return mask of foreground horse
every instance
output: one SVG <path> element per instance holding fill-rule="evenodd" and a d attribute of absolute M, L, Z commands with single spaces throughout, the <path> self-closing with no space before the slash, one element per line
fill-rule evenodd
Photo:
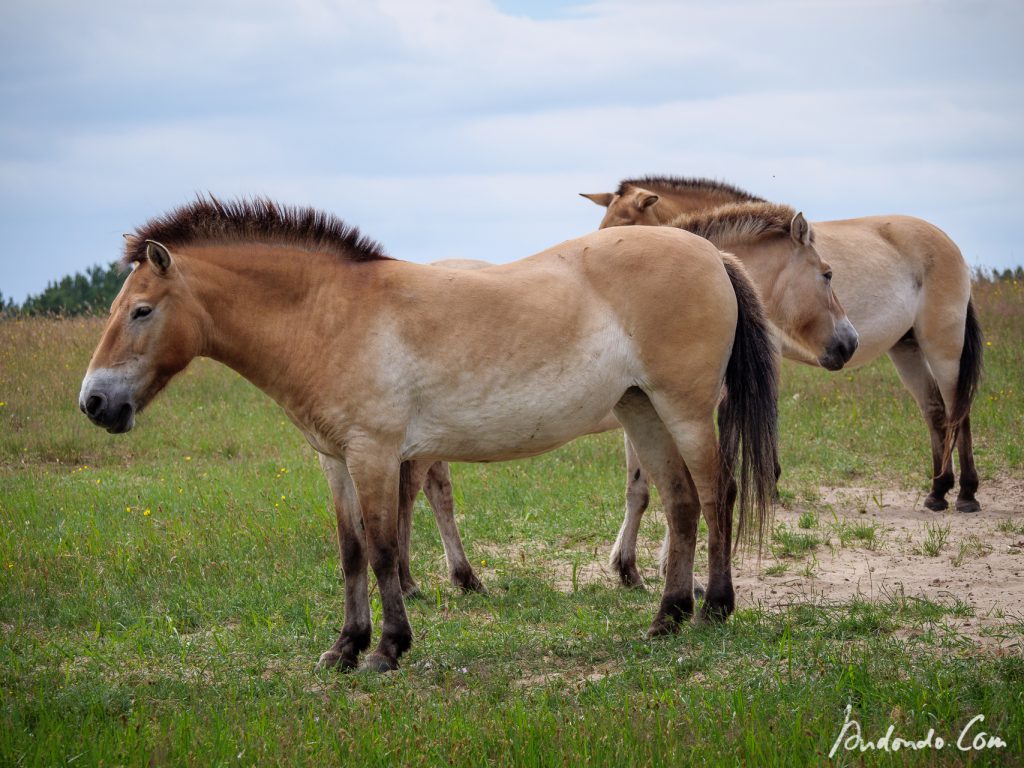
<path fill-rule="evenodd" d="M 833 282 L 859 335 L 859 347 L 848 365 L 857 367 L 887 353 L 921 410 L 930 432 L 933 464 L 932 487 L 923 504 L 936 512 L 947 508 L 946 494 L 954 485 L 951 445 L 957 445 L 961 482 L 955 509 L 965 513 L 981 509 L 975 497 L 978 479 L 973 456 L 970 411 L 982 370 L 982 337 L 971 300 L 970 272 L 957 247 L 942 231 L 921 219 L 893 215 L 814 223 L 807 235 L 833 270 Z M 583 195 L 607 208 L 601 227 L 614 227 L 631 224 L 660 224 L 689 230 L 734 253 L 744 264 L 767 304 L 769 319 L 778 326 L 784 322 L 785 305 L 771 302 L 779 287 L 777 276 L 786 268 L 788 256 L 767 235 L 783 226 L 764 228 L 764 212 L 779 208 L 730 185 L 703 179 L 648 177 L 622 182 L 615 194 Z M 646 504 L 646 480 L 642 475 L 632 481 L 626 515 L 612 559 L 626 583 L 639 577 L 635 569 L 635 535 Z M 782 355 L 798 362 L 816 365 L 814 358 L 784 339 Z M 737 240 L 737 233 L 745 229 L 756 234 L 753 239 Z M 738 226 L 722 226 L 729 219 Z"/>
<path fill-rule="evenodd" d="M 761 256 L 749 259 L 769 315 L 786 349 L 799 353 L 800 357 L 833 371 L 843 367 L 857 348 L 858 336 L 831 287 L 831 266 L 818 255 L 809 223 L 791 207 L 751 202 L 745 205 L 720 208 L 679 224 L 743 255 L 755 248 Z M 413 503 L 421 486 L 432 507 L 444 547 L 451 583 L 465 590 L 483 589 L 466 556 L 455 524 L 449 466 L 445 463 L 413 462 L 403 478 L 399 517 L 402 540 L 400 576 L 405 594 L 417 591 L 409 563 L 409 534 Z M 643 583 L 635 564 L 636 537 L 642 515 L 649 501 L 649 484 L 634 450 L 627 439 L 627 512 L 612 552 L 612 564 L 625 584 L 635 586 Z M 449 260 L 437 264 L 466 269 L 478 269 L 489 266 L 485 261 Z M 610 416 L 595 431 L 619 428 L 620 424 Z M 722 187 L 718 195 L 731 194 L 732 187 Z"/>
<path fill-rule="evenodd" d="M 722 619 L 734 609 L 731 563 L 733 476 L 742 444 L 737 531 L 763 533 L 770 508 L 776 458 L 776 368 L 759 302 L 742 270 L 706 241 L 668 227 L 607 230 L 572 240 L 517 263 L 484 270 L 455 270 L 399 262 L 335 218 L 311 210 L 282 208 L 268 201 L 225 203 L 203 199 L 147 223 L 128 238 L 125 257 L 134 267 L 117 298 L 82 385 L 79 405 L 94 423 L 116 433 L 131 430 L 137 414 L 193 358 L 202 354 L 229 365 L 279 403 L 319 455 L 334 498 L 346 592 L 344 629 L 319 663 L 353 668 L 372 638 L 367 563 L 376 573 L 384 622 L 379 643 L 363 664 L 374 670 L 394 669 L 412 638 L 398 575 L 399 533 L 397 510 L 401 462 L 412 459 L 495 461 L 539 454 L 591 430 L 613 409 L 663 498 L 670 531 L 665 589 L 649 634 L 671 632 L 694 611 L 692 575 L 698 520 L 702 510 L 709 529 L 709 580 L 702 616 Z M 713 413 L 721 399 L 717 437 Z M 446 335 L 459 343 L 437 345 Z"/>

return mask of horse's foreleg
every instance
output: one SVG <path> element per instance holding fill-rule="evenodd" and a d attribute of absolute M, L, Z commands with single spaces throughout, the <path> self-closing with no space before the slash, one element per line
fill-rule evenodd
<path fill-rule="evenodd" d="M 348 470 L 342 462 L 320 455 L 320 462 L 331 489 L 336 514 L 338 540 L 345 583 L 344 626 L 337 640 L 330 649 L 321 655 L 318 665 L 322 667 L 338 666 L 344 669 L 352 669 L 357 665 L 359 654 L 369 646 L 371 637 L 371 617 L 367 586 L 367 560 L 359 502 Z"/>
<path fill-rule="evenodd" d="M 700 506 L 690 475 L 674 440 L 646 395 L 638 390 L 630 390 L 615 407 L 615 414 L 624 426 L 640 460 L 658 489 L 664 506 L 669 530 L 665 583 L 660 606 L 648 632 L 652 636 L 677 631 L 682 622 L 692 616 L 694 608 L 693 579 L 693 566 Z"/>
<path fill-rule="evenodd" d="M 643 515 L 648 506 L 650 497 L 648 479 L 641 466 L 635 449 L 627 436 L 624 440 L 627 470 L 626 499 L 625 515 L 610 556 L 610 564 L 619 575 L 621 581 L 625 586 L 643 588 L 644 583 L 636 565 L 637 536 Z"/>
<path fill-rule="evenodd" d="M 347 460 L 347 465 L 358 496 L 363 522 L 368 559 L 377 580 L 383 615 L 382 633 L 377 647 L 365 660 L 363 666 L 374 671 L 385 671 L 398 668 L 398 658 L 410 647 L 412 638 L 411 627 L 407 618 L 399 575 L 398 498 L 400 464 L 393 452 L 383 447 L 363 445 L 357 450 L 350 445 Z"/>
<path fill-rule="evenodd" d="M 432 463 L 427 473 L 423 489 L 432 508 L 445 552 L 450 581 L 455 586 L 465 591 L 486 592 L 484 585 L 475 574 L 465 553 L 454 516 L 454 500 L 449 466 L 447 462 L 440 461 Z"/>

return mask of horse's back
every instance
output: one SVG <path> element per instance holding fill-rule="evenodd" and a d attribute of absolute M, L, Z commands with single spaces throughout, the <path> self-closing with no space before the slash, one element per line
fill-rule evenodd
<path fill-rule="evenodd" d="M 630 386 L 687 390 L 698 409 L 714 407 L 735 333 L 736 299 L 718 250 L 701 238 L 665 228 L 644 227 L 602 231 L 562 243 L 521 261 L 476 271 L 394 264 L 385 267 L 403 280 L 395 285 L 407 307 L 412 296 L 423 309 L 409 322 L 400 322 L 397 304 L 392 318 L 402 326 L 387 334 L 388 359 L 400 361 L 402 380 L 412 382 L 410 404 L 415 402 L 402 455 L 482 461 L 537 453 L 596 428 Z M 436 334 L 443 334 L 453 343 L 438 345 Z"/>
<path fill-rule="evenodd" d="M 936 310 L 962 312 L 970 295 L 970 272 L 957 246 L 940 228 L 919 218 L 903 215 L 880 215 L 843 220 L 815 222 L 814 229 L 818 251 L 834 270 L 833 285 L 861 339 L 860 347 L 849 365 L 857 366 L 886 352 L 908 331 L 919 323 L 922 315 Z"/>
<path fill-rule="evenodd" d="M 923 275 L 934 270 L 947 271 L 954 274 L 967 274 L 969 271 L 958 247 L 944 231 L 927 221 L 909 215 L 878 215 L 851 219 L 819 222 L 814 224 L 817 237 L 824 235 L 845 243 L 844 251 L 862 250 L 861 260 L 866 259 L 870 262 L 897 262 L 913 266 Z M 831 251 L 837 250 L 831 246 L 826 250 Z"/>

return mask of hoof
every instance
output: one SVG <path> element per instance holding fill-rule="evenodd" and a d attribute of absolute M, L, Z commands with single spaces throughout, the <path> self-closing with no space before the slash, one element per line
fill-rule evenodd
<path fill-rule="evenodd" d="M 667 617 L 657 617 L 654 621 L 646 634 L 647 639 L 676 634 L 680 631 L 681 627 L 680 623 Z"/>
<path fill-rule="evenodd" d="M 349 658 L 334 650 L 329 650 L 320 655 L 316 668 L 321 670 L 326 669 L 336 668 L 342 671 L 350 671 L 356 667 L 356 660 Z"/>
<path fill-rule="evenodd" d="M 467 575 L 460 575 L 452 574 L 449 579 L 453 585 L 465 593 L 474 593 L 487 594 L 487 590 L 485 586 L 472 571 Z"/>
<path fill-rule="evenodd" d="M 958 498 L 955 505 L 958 512 L 965 513 L 973 513 L 981 511 L 981 504 L 975 499 L 968 499 Z"/>
<path fill-rule="evenodd" d="M 629 568 L 620 568 L 619 573 L 620 580 L 623 586 L 629 588 L 643 590 L 647 588 L 642 577 L 636 567 Z"/>
<path fill-rule="evenodd" d="M 376 651 L 368 656 L 360 667 L 361 671 L 380 673 L 396 670 L 398 666 L 397 660 L 391 659 Z"/>
<path fill-rule="evenodd" d="M 418 584 L 414 583 L 410 585 L 402 587 L 402 593 L 404 598 L 409 599 L 421 598 L 422 594 Z"/>
<path fill-rule="evenodd" d="M 930 493 L 923 502 L 925 507 L 930 510 L 939 512 L 944 511 L 948 508 L 948 503 L 944 498 L 938 497 Z"/>
<path fill-rule="evenodd" d="M 699 616 L 699 622 L 704 623 L 719 624 L 724 623 L 732 612 L 726 605 L 711 605 L 705 602 L 701 609 Z"/>

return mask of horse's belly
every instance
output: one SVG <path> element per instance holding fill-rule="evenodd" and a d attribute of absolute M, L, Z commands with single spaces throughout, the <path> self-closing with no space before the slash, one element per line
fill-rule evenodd
<path fill-rule="evenodd" d="M 552 449 L 582 435 L 601 430 L 603 421 L 624 393 L 635 381 L 635 367 L 621 346 L 611 349 L 584 349 L 566 359 L 547 362 L 533 369 L 459 373 L 451 377 L 448 385 L 429 392 L 421 392 L 421 406 L 408 427 L 402 458 L 429 458 L 468 461 L 496 461 L 535 455 Z"/>

